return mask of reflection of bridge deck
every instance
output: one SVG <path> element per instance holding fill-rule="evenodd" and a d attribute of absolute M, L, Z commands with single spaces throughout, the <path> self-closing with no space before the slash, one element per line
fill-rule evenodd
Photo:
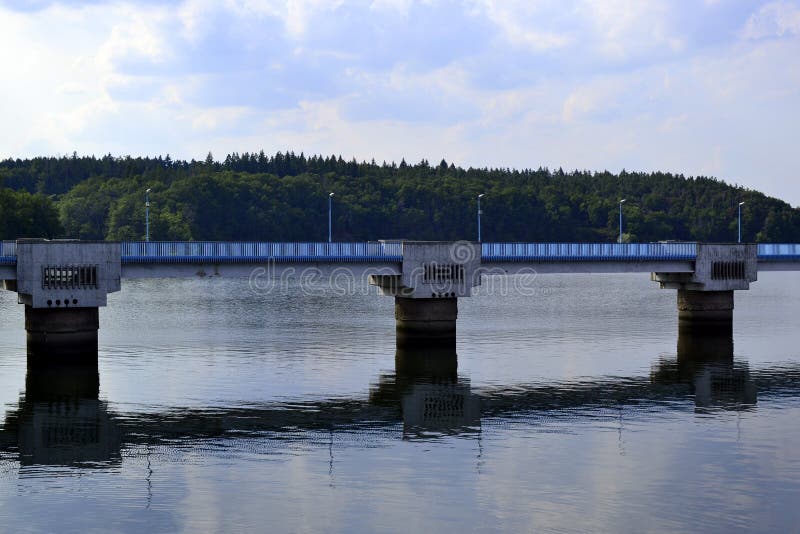
<path fill-rule="evenodd" d="M 661 361 L 649 377 L 608 377 L 590 381 L 519 385 L 507 388 L 471 389 L 468 381 L 457 378 L 432 379 L 390 374 L 381 376 L 366 398 L 341 398 L 256 404 L 246 407 L 176 408 L 150 413 L 114 413 L 105 402 L 96 399 L 97 370 L 88 370 L 88 391 L 77 396 L 44 394 L 33 384 L 29 369 L 28 389 L 17 410 L 7 413 L 0 437 L 0 453 L 19 453 L 23 463 L 45 463 L 64 464 L 119 459 L 121 449 L 138 445 L 177 444 L 190 447 L 193 441 L 220 438 L 233 439 L 266 438 L 280 442 L 305 441 L 316 433 L 343 432 L 365 438 L 396 435 L 405 427 L 405 436 L 413 438 L 416 431 L 450 433 L 474 432 L 496 421 L 537 424 L 552 419 L 577 420 L 602 417 L 605 410 L 611 410 L 608 417 L 617 417 L 622 409 L 627 418 L 655 411 L 686 409 L 697 386 L 676 361 Z M 694 378 L 711 373 L 713 380 L 726 383 L 723 402 L 754 403 L 747 391 L 757 392 L 760 403 L 775 398 L 800 396 L 800 363 L 749 371 L 746 366 L 713 364 L 694 368 Z M 419 405 L 429 411 L 421 422 Z"/>

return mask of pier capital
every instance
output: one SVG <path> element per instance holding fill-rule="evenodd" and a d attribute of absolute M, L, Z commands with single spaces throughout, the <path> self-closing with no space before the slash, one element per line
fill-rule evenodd
<path fill-rule="evenodd" d="M 378 286 L 381 294 L 400 297 L 418 299 L 470 297 L 472 292 L 472 288 L 480 285 L 481 246 L 478 242 L 464 241 L 449 242 L 441 241 L 403 241 L 402 246 L 402 262 L 401 273 L 396 275 L 372 275 L 369 280 L 372 285 Z"/>
<path fill-rule="evenodd" d="M 121 263 L 120 243 L 66 240 L 22 239 L 17 241 L 17 274 L 15 291 L 19 294 L 19 301 L 35 309 L 94 308 L 107 305 L 107 293 L 120 291 Z"/>
<path fill-rule="evenodd" d="M 758 267 L 757 250 L 757 244 L 722 244 L 698 243 L 693 272 L 672 273 L 668 272 L 657 272 L 651 273 L 651 280 L 659 282 L 662 289 L 672 289 L 696 291 L 721 291 L 744 290 L 749 289 L 749 284 L 757 280 Z"/>

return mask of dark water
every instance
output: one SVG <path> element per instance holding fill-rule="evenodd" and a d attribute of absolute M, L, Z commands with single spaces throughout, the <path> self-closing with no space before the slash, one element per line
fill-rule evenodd
<path fill-rule="evenodd" d="M 532 295 L 483 295 L 461 300 L 457 351 L 396 352 L 392 300 L 361 288 L 350 296 L 292 286 L 266 295 L 251 292 L 245 280 L 128 281 L 101 312 L 99 365 L 95 368 L 27 368 L 22 309 L 11 292 L 0 295 L 0 406 L 0 525 L 3 531 L 151 531 L 504 531 L 800 532 L 800 274 L 769 273 L 736 297 L 734 336 L 701 339 L 678 335 L 674 292 L 657 289 L 644 275 L 539 276 Z"/>

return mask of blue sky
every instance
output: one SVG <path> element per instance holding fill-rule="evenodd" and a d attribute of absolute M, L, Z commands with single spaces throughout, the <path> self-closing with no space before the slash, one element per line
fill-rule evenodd
<path fill-rule="evenodd" d="M 692 175 L 705 174 L 764 191 L 799 206 L 798 153 L 800 126 L 800 2 L 785 1 L 471 0 L 366 0 L 362 1 L 266 0 L 104 2 L 94 1 L 0 0 L 0 157 L 68 154 L 161 155 L 200 160 L 210 151 L 219 158 L 229 152 L 290 150 L 390 161 L 446 160 L 463 166 L 532 167 L 544 166 L 598 170 L 664 170 Z"/>

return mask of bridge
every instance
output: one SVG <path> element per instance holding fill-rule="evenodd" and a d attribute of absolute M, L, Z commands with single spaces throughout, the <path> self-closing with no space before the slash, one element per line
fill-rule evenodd
<path fill-rule="evenodd" d="M 747 290 L 760 271 L 800 270 L 800 244 L 720 244 L 673 242 L 617 244 L 601 243 L 505 243 L 390 241 L 355 243 L 185 242 L 94 242 L 24 239 L 0 242 L 0 277 L 6 289 L 17 292 L 25 310 L 29 349 L 46 354 L 96 352 L 99 309 L 107 304 L 107 294 L 120 290 L 122 278 L 215 277 L 246 277 L 252 285 L 311 272 L 317 277 L 349 277 L 350 283 L 360 279 L 378 287 L 380 295 L 394 296 L 398 345 L 451 346 L 455 344 L 458 299 L 472 296 L 472 290 L 489 277 L 546 273 L 646 273 L 664 289 L 676 289 L 679 324 L 684 328 L 731 329 L 735 290 Z"/>
<path fill-rule="evenodd" d="M 223 242 L 184 241 L 180 242 L 120 242 L 120 259 L 123 278 L 186 276 L 190 271 L 179 266 L 250 266 L 257 264 L 292 265 L 365 265 L 375 267 L 388 266 L 399 270 L 403 260 L 402 242 Z M 697 255 L 698 242 L 664 242 L 658 243 L 483 243 L 479 247 L 482 265 L 492 267 L 504 266 L 507 274 L 526 267 L 534 267 L 541 273 L 653 272 L 671 264 L 679 270 L 692 271 Z M 800 244 L 757 244 L 758 270 L 800 270 Z M 0 245 L 0 280 L 16 279 L 17 241 L 2 241 Z M 222 268 L 224 273 L 249 275 L 253 267 L 243 269 Z"/>

